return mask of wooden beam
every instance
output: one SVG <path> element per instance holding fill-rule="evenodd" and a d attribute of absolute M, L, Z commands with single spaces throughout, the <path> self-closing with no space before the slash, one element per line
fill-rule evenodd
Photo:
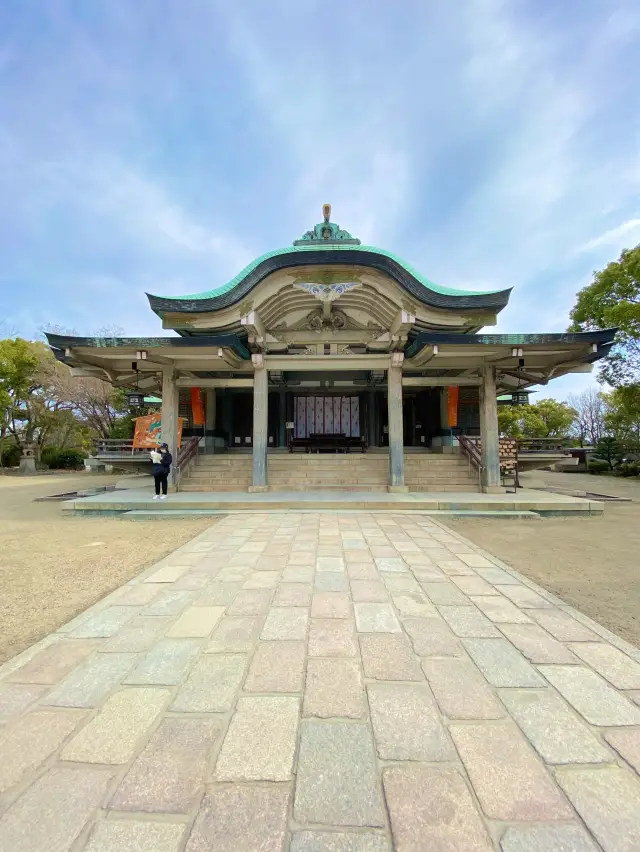
<path fill-rule="evenodd" d="M 436 387 L 459 386 L 477 386 L 481 384 L 482 380 L 479 376 L 437 377 L 414 377 L 404 376 L 402 380 L 403 387 Z"/>
<path fill-rule="evenodd" d="M 192 387 L 209 388 L 249 388 L 253 387 L 253 378 L 203 378 L 181 377 L 177 379 L 176 383 L 179 388 L 188 388 Z"/>
<path fill-rule="evenodd" d="M 265 362 L 268 370 L 278 370 L 290 372 L 294 371 L 316 371 L 320 372 L 333 371 L 383 370 L 389 368 L 390 358 L 388 354 L 370 354 L 366 355 L 333 356 L 329 355 L 309 355 L 289 356 L 265 355 Z"/>

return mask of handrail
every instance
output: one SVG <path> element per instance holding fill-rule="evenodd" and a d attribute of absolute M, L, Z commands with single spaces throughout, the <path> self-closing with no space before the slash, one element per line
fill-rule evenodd
<path fill-rule="evenodd" d="M 458 435 L 457 438 L 460 449 L 465 456 L 467 457 L 470 467 L 473 466 L 477 471 L 479 480 L 481 479 L 483 466 L 482 461 L 482 454 L 476 442 L 465 435 Z"/>
<path fill-rule="evenodd" d="M 176 482 L 176 486 L 179 491 L 180 485 L 182 475 L 197 457 L 201 438 L 197 436 L 192 436 L 183 445 L 178 453 L 175 466 Z"/>

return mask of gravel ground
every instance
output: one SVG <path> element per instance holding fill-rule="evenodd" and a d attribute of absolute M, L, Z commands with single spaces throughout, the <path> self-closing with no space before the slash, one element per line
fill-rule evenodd
<path fill-rule="evenodd" d="M 33 498 L 117 481 L 122 477 L 87 474 L 28 477 L 0 476 L 0 664 L 37 641 L 140 572 L 214 523 L 215 519 L 156 521 L 133 521 L 104 517 L 93 519 L 61 517 L 60 503 L 35 503 Z"/>
<path fill-rule="evenodd" d="M 457 519 L 446 522 L 449 526 L 614 632 L 640 647 L 640 482 L 620 478 L 582 474 L 565 474 L 536 471 L 534 476 L 551 486 L 630 498 L 633 502 L 616 504 L 608 503 L 602 516 L 575 518 L 560 517 L 534 521 L 529 520 Z"/>

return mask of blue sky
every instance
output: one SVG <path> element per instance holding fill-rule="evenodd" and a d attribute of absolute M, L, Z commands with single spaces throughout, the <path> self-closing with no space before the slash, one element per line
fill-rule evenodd
<path fill-rule="evenodd" d="M 564 331 L 576 291 L 623 248 L 640 243 L 640 4 L 633 0 L 407 0 L 387 5 L 358 0 L 340 4 L 303 0 L 19 0 L 0 0 L 0 320 L 24 336 L 35 336 L 40 325 L 51 322 L 88 334 L 100 326 L 120 326 L 126 334 L 159 334 L 159 320 L 149 311 L 144 292 L 173 295 L 209 289 L 226 281 L 257 254 L 290 243 L 318 220 L 322 202 L 332 202 L 334 219 L 364 241 L 397 252 L 438 284 L 471 289 L 515 287 L 497 330 L 515 332 Z M 594 380 L 579 375 L 554 382 L 541 394 L 559 397 Z"/>

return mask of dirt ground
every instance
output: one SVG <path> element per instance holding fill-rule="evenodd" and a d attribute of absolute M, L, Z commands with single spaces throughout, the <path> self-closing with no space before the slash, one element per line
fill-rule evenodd
<path fill-rule="evenodd" d="M 133 521 L 104 517 L 93 519 L 62 517 L 59 502 L 43 503 L 33 502 L 35 497 L 115 482 L 120 477 L 88 474 L 52 475 L 25 478 L 0 475 L 0 664 L 20 652 L 212 524 L 214 519 L 155 521 Z"/>
<path fill-rule="evenodd" d="M 631 498 L 631 503 L 605 504 L 604 515 L 571 519 L 567 517 L 551 518 L 538 521 L 478 519 L 457 519 L 445 522 L 452 528 L 611 630 L 640 647 L 640 482 L 607 476 L 593 476 L 586 474 L 566 474 L 537 471 L 534 476 L 551 486 Z"/>

